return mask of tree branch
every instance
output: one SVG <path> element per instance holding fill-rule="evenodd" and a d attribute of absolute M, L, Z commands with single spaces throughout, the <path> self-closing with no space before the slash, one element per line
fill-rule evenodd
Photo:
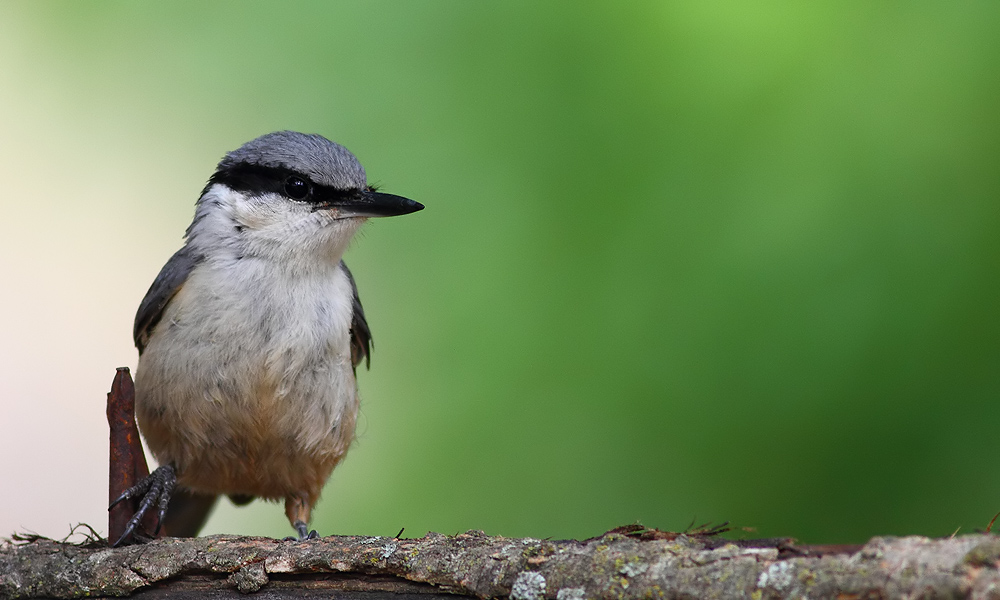
<path fill-rule="evenodd" d="M 550 541 L 496 537 L 473 531 L 455 536 L 431 534 L 419 539 L 346 536 L 333 536 L 302 542 L 231 536 L 159 539 L 147 544 L 111 549 L 102 543 L 80 546 L 42 539 L 0 546 L 0 598 L 69 598 L 100 596 L 223 598 L 259 591 L 267 597 L 347 597 L 372 600 L 414 595 L 456 594 L 481 598 L 581 600 L 585 598 L 852 598 L 942 597 L 1000 598 L 1000 535 L 978 534 L 938 540 L 919 537 L 875 538 L 858 550 L 846 553 L 795 546 L 783 541 L 734 542 L 702 536 L 664 535 L 667 539 L 641 539 L 629 533 L 612 532 L 588 541 Z"/>

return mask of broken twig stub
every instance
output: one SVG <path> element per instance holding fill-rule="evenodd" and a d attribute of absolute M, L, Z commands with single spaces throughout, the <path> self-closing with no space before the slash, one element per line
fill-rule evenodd
<path fill-rule="evenodd" d="M 133 382 L 128 367 L 119 367 L 117 371 L 107 398 L 107 415 L 110 431 L 109 486 L 109 504 L 114 501 L 127 489 L 146 477 L 149 473 L 135 419 L 135 399 Z M 124 500 L 109 510 L 109 538 L 116 540 L 123 534 L 127 523 L 138 509 L 138 500 Z M 142 524 L 149 530 L 155 526 L 155 515 L 151 513 Z"/>

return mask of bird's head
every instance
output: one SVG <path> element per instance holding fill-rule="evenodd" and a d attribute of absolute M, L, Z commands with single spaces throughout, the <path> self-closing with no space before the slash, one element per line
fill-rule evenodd
<path fill-rule="evenodd" d="M 199 199 L 194 220 L 188 230 L 188 240 L 208 255 L 233 252 L 239 255 L 283 259 L 293 255 L 308 259 L 320 255 L 338 259 L 357 230 L 368 218 L 403 215 L 424 209 L 423 205 L 407 198 L 379 192 L 368 185 L 364 169 L 355 156 L 345 148 L 319 135 L 281 131 L 264 135 L 245 144 L 222 159 Z"/>

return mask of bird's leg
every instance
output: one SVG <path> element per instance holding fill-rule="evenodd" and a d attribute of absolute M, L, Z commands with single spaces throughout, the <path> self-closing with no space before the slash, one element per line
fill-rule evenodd
<path fill-rule="evenodd" d="M 311 506 L 304 495 L 294 495 L 286 498 L 285 508 L 286 516 L 298 535 L 297 541 L 312 539 L 319 537 L 316 530 L 309 531 L 308 525 L 311 515 Z M 295 538 L 285 538 L 288 539 L 295 540 Z"/>
<path fill-rule="evenodd" d="M 114 543 L 113 547 L 119 546 L 125 538 L 134 533 L 148 510 L 155 504 L 158 508 L 158 518 L 157 527 L 153 534 L 157 534 L 164 519 L 172 492 L 176 484 L 176 472 L 173 465 L 165 465 L 159 467 L 148 476 L 126 490 L 109 506 L 109 510 L 124 500 L 142 497 L 137 511 L 127 524 L 121 537 Z"/>

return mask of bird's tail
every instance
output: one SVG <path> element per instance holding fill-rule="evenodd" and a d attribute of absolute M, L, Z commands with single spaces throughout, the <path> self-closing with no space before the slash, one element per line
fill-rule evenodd
<path fill-rule="evenodd" d="M 176 488 L 171 496 L 169 506 L 161 529 L 162 535 L 174 537 L 195 537 L 206 522 L 218 498 L 218 495 L 209 495 L 196 493 L 182 488 Z"/>

